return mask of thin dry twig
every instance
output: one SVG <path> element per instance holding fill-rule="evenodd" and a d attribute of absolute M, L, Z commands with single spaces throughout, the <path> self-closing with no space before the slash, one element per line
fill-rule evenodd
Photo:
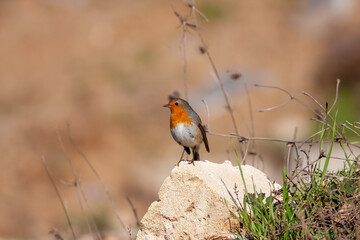
<path fill-rule="evenodd" d="M 55 181 L 51 175 L 49 170 L 45 156 L 43 154 L 42 159 L 43 165 L 46 172 L 54 188 L 59 199 L 63 209 L 66 216 L 67 222 L 71 230 L 73 239 L 75 240 L 76 238 L 76 236 L 70 220 L 70 218 L 63 200 L 59 191 L 56 185 Z"/>
<path fill-rule="evenodd" d="M 192 9 L 196 9 L 195 10 L 207 23 L 209 21 L 205 14 L 204 14 L 200 11 L 191 3 L 187 3 L 187 6 Z"/>
<path fill-rule="evenodd" d="M 101 235 L 92 216 L 88 213 L 90 207 L 85 194 L 82 188 L 81 181 L 81 179 L 76 170 L 72 160 L 69 155 L 64 144 L 62 139 L 58 131 L 56 131 L 57 133 L 58 142 L 60 143 L 62 150 L 63 151 L 73 173 L 74 179 L 75 179 L 71 185 L 71 186 L 75 187 L 78 199 L 82 214 L 86 221 L 89 232 L 93 235 L 94 239 L 102 239 Z M 84 200 L 86 208 L 86 211 L 83 205 L 82 199 Z M 95 229 L 95 232 L 92 230 Z"/>
<path fill-rule="evenodd" d="M 263 109 L 259 109 L 258 112 L 262 112 L 269 111 L 282 107 L 286 105 L 294 99 L 293 95 L 291 93 L 284 89 L 279 87 L 266 85 L 254 84 L 255 87 L 258 87 L 271 88 L 279 90 L 285 93 L 289 96 L 289 99 L 285 102 L 276 106 Z"/>
<path fill-rule="evenodd" d="M 310 167 L 317 163 L 318 163 L 319 160 L 327 156 L 320 154 L 320 155 L 317 159 L 312 162 L 310 162 L 304 167 L 293 176 L 292 176 L 291 180 L 296 179 L 294 178 L 299 178 L 301 173 L 302 173 L 306 172 L 306 168 L 310 169 Z"/>
<path fill-rule="evenodd" d="M 295 145 L 296 147 L 296 144 L 291 144 L 293 143 L 289 144 L 288 145 L 288 155 L 286 161 L 287 173 L 290 172 L 290 159 L 292 155 L 292 149 Z M 293 142 L 295 142 L 296 141 L 297 131 L 298 128 L 296 127 L 294 131 Z"/>
<path fill-rule="evenodd" d="M 56 239 L 57 240 L 64 240 L 64 238 L 63 238 L 58 230 L 54 228 L 52 228 L 49 232 L 49 234 L 52 234 Z"/>
<path fill-rule="evenodd" d="M 360 177 L 358 178 L 349 177 L 341 176 L 333 174 L 325 174 L 325 177 L 328 177 L 341 179 L 356 180 L 360 180 Z M 318 173 L 317 172 L 313 173 L 311 172 L 305 171 L 307 174 L 317 176 Z M 360 196 L 359 194 L 358 196 Z M 355 197 L 357 197 L 356 195 Z M 349 199 L 348 197 L 347 199 Z"/>
<path fill-rule="evenodd" d="M 340 126 L 342 126 L 350 130 L 351 131 L 359 137 L 360 137 L 360 134 L 345 124 L 341 123 L 340 122 Z"/>
<path fill-rule="evenodd" d="M 310 118 L 310 120 L 318 122 L 327 126 L 327 128 L 328 128 L 332 131 L 333 131 L 333 127 L 327 122 L 325 122 L 319 119 L 315 118 Z M 343 135 L 336 129 L 335 132 L 339 135 Z"/>
<path fill-rule="evenodd" d="M 248 142 L 246 146 L 245 152 L 242 160 L 241 163 L 242 165 L 245 161 L 246 157 L 247 156 L 250 143 Z"/>
<path fill-rule="evenodd" d="M 209 130 L 208 134 L 211 135 L 225 137 L 232 138 L 236 138 L 240 139 L 240 142 L 255 141 L 264 141 L 277 142 L 289 144 L 302 144 L 302 145 L 306 143 L 317 143 L 321 142 L 318 140 L 314 141 L 316 140 L 297 140 L 297 141 L 281 139 L 272 138 L 254 137 L 245 137 L 234 133 L 226 134 L 211 132 Z M 344 143 L 360 148 L 360 146 L 358 146 L 354 144 L 349 143 L 344 140 L 343 141 Z M 328 140 L 326 141 L 322 141 L 325 143 L 329 143 L 332 141 Z M 313 136 L 317 135 L 320 133 L 318 132 L 312 135 Z"/>
<path fill-rule="evenodd" d="M 290 172 L 290 168 L 289 164 L 291 155 L 291 151 L 293 146 L 293 144 L 289 144 L 287 145 L 288 147 L 286 162 L 286 166 L 287 170 L 286 168 L 286 173 Z"/>
<path fill-rule="evenodd" d="M 308 97 L 312 100 L 325 112 L 326 112 L 326 108 L 321 104 L 310 94 L 306 92 L 303 92 L 304 95 Z M 332 115 L 323 113 L 319 113 L 319 115 L 317 115 L 318 118 L 323 119 L 329 117 L 332 121 L 336 123 L 337 128 L 339 128 L 339 124 L 337 123 L 336 122 Z M 336 96 L 339 96 L 338 95 L 339 85 L 340 81 L 338 79 L 336 90 Z M 333 105 L 334 106 L 336 104 L 337 98 L 338 97 L 336 97 L 334 102 Z M 345 138 L 343 134 L 340 135 L 344 138 Z"/>
<path fill-rule="evenodd" d="M 332 159 L 346 161 L 358 161 L 356 159 L 344 158 L 340 157 L 330 156 L 325 155 L 326 159 L 328 157 Z"/>
<path fill-rule="evenodd" d="M 251 127 L 250 136 L 253 137 L 254 137 L 255 133 L 254 119 L 253 115 L 252 106 L 251 98 L 249 93 L 248 88 L 246 83 L 244 83 L 244 86 L 247 97 L 249 112 L 251 123 Z"/>
<path fill-rule="evenodd" d="M 320 103 L 310 94 L 304 91 L 302 93 L 306 96 L 313 100 L 313 101 L 319 105 L 322 109 L 322 110 L 326 111 L 325 110 L 324 106 Z"/>
<path fill-rule="evenodd" d="M 182 39 L 181 44 L 182 42 L 183 58 L 183 63 L 184 81 L 184 91 L 185 99 L 188 100 L 188 79 L 187 68 L 186 45 L 186 39 L 187 27 L 196 27 L 191 24 L 187 22 L 185 18 L 180 15 L 179 13 L 174 10 L 174 13 L 178 18 L 182 27 Z"/>
<path fill-rule="evenodd" d="M 135 218 L 137 227 L 140 229 L 141 225 L 140 226 L 140 221 L 138 217 L 137 211 L 133 204 L 131 200 L 127 195 L 126 198 L 132 210 L 133 214 Z"/>
<path fill-rule="evenodd" d="M 274 109 L 280 108 L 286 105 L 290 102 L 292 101 L 292 99 L 288 99 L 287 101 L 281 104 L 271 107 L 263 109 L 259 109 L 258 112 L 262 112 L 276 110 Z"/>
<path fill-rule="evenodd" d="M 206 128 L 208 128 L 204 130 L 209 131 L 210 131 L 210 113 L 208 105 L 206 100 L 202 99 L 202 101 L 205 105 L 207 113 L 207 121 Z"/>
<path fill-rule="evenodd" d="M 303 148 L 302 147 L 305 143 L 309 143 L 309 140 L 313 138 L 317 135 L 321 134 L 322 130 L 319 130 L 319 131 L 313 134 L 309 137 L 303 141 L 299 147 L 299 148 Z M 329 129 L 328 127 L 324 129 L 326 130 L 325 131 Z M 311 142 L 313 142 L 312 140 Z"/>
<path fill-rule="evenodd" d="M 350 122 L 346 120 L 346 123 L 353 127 L 357 129 L 360 129 L 360 126 L 355 126 L 359 124 L 358 122 L 350 123 Z"/>
<path fill-rule="evenodd" d="M 236 120 L 234 113 L 234 111 L 229 99 L 228 95 L 224 87 L 223 82 L 220 76 L 216 66 L 209 51 L 206 43 L 199 28 L 198 27 L 198 23 L 196 15 L 199 11 L 195 6 L 195 0 L 192 0 L 191 4 L 188 4 L 192 11 L 192 16 L 194 23 L 196 27 L 195 29 L 201 42 L 202 46 L 202 48 L 208 59 L 213 70 L 219 85 L 222 92 L 228 109 L 230 113 L 235 132 L 240 136 L 240 132 L 237 125 Z M 240 148 L 242 156 L 243 154 L 244 156 L 243 151 L 241 147 Z"/>
<path fill-rule="evenodd" d="M 249 91 L 246 83 L 244 83 L 244 86 L 247 97 L 248 107 L 250 118 L 251 125 L 250 130 L 250 136 L 253 137 L 255 136 L 255 125 L 254 121 L 253 110 L 252 103 Z M 254 140 L 252 143 L 252 147 L 251 152 L 256 154 L 253 154 L 253 165 L 255 160 L 258 155 L 257 152 L 257 148 L 256 143 Z"/>
<path fill-rule="evenodd" d="M 337 102 L 339 89 L 340 79 L 337 79 L 336 92 L 336 96 L 333 104 L 329 111 L 327 111 L 327 104 L 325 108 L 309 94 L 306 94 L 306 96 L 308 96 L 313 100 L 324 110 L 326 111 L 325 116 L 321 117 L 318 115 L 319 118 L 325 121 L 326 126 L 330 127 L 331 131 L 333 129 L 330 124 L 329 125 L 327 120 L 328 116 L 336 125 L 336 128 L 339 129 L 341 125 L 335 121 L 335 119 L 329 114 L 327 113 L 331 110 L 332 110 L 336 103 Z M 342 137 L 337 137 L 338 141 L 340 141 L 344 142 L 354 157 L 356 158 L 356 156 L 351 148 L 351 146 L 355 147 L 360 148 L 358 145 L 350 143 L 351 142 L 346 141 L 346 138 L 343 132 L 340 132 L 336 130 L 336 133 Z M 321 123 L 324 124 L 324 122 L 320 120 Z"/>
<path fill-rule="evenodd" d="M 338 97 L 339 83 L 340 85 L 340 79 L 337 79 L 336 92 L 335 98 L 333 104 L 328 111 L 328 113 L 330 113 L 332 109 L 333 109 L 336 104 Z"/>
<path fill-rule="evenodd" d="M 254 137 L 245 137 L 234 133 L 228 134 L 217 133 L 213 132 L 208 132 L 209 135 L 221 136 L 223 137 L 236 138 L 240 139 L 240 142 L 253 141 L 268 141 L 285 143 L 290 144 L 300 143 L 304 143 L 305 142 L 303 141 L 296 141 L 280 139 L 272 138 Z M 315 141 L 307 141 L 305 143 L 312 143 Z"/>
<path fill-rule="evenodd" d="M 124 230 L 126 231 L 126 227 L 122 220 L 121 220 L 120 216 L 117 211 L 115 205 L 114 201 L 110 193 L 106 187 L 100 176 L 85 154 L 78 148 L 72 137 L 70 129 L 70 123 L 71 122 L 67 121 L 67 125 L 68 137 L 71 144 L 77 153 L 83 158 L 94 174 L 97 178 L 106 194 L 107 197 L 110 203 L 114 214 L 117 220 Z"/>
<path fill-rule="evenodd" d="M 275 106 L 276 108 L 284 106 L 290 102 L 292 100 L 294 100 L 302 105 L 313 113 L 320 118 L 322 118 L 322 115 L 310 107 L 302 101 L 295 97 L 288 91 L 282 88 L 274 86 L 265 85 L 255 84 L 254 86 L 256 87 L 271 88 L 279 90 L 285 93 L 289 96 L 290 100 L 289 100 L 282 104 L 278 106 Z M 268 111 L 273 109 L 271 108 L 268 109 L 270 110 L 262 109 L 263 112 L 264 111 Z M 262 111 L 261 110 L 257 110 L 260 111 Z"/>

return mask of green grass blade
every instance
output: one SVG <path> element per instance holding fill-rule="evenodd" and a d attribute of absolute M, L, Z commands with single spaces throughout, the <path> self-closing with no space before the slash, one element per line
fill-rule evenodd
<path fill-rule="evenodd" d="M 336 131 L 336 122 L 337 112 L 336 112 L 333 125 L 333 129 L 331 143 L 330 148 L 327 155 L 324 166 L 324 167 L 322 172 L 321 181 L 320 180 L 321 184 L 324 178 L 330 161 L 330 157 L 332 152 L 334 142 Z"/>

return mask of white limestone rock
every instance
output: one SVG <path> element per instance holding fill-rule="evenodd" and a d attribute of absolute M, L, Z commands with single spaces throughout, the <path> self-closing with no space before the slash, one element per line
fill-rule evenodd
<path fill-rule="evenodd" d="M 242 201 L 244 194 L 244 185 L 240 173 L 239 168 L 232 166 L 231 161 L 226 161 L 222 164 L 218 164 L 207 161 L 195 162 L 195 166 L 184 162 L 180 163 L 180 166 L 173 169 L 170 176 L 166 178 L 159 192 L 159 200 L 152 203 L 147 212 L 141 221 L 141 228 L 138 232 L 137 237 L 138 240 L 166 239 L 210 239 L 212 236 L 230 233 L 230 228 L 234 229 L 237 223 L 230 214 L 225 204 L 224 199 L 225 199 L 230 209 L 235 210 L 235 206 L 227 189 L 235 196 L 234 189 L 236 183 L 239 200 Z M 253 183 L 257 192 L 262 192 L 268 195 L 272 189 L 279 189 L 280 185 L 271 183 L 263 172 L 249 165 L 244 165 L 242 168 L 248 191 L 253 193 Z"/>

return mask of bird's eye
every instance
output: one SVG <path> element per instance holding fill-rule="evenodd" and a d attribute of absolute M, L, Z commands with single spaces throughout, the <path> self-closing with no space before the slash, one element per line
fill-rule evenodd
<path fill-rule="evenodd" d="M 174 106 L 175 104 L 177 107 L 178 103 L 179 102 L 175 102 Z"/>

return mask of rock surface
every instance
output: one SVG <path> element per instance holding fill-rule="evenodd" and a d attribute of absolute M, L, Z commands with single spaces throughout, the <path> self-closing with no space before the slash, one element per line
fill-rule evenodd
<path fill-rule="evenodd" d="M 184 162 L 180 163 L 180 166 L 173 169 L 170 176 L 166 178 L 159 192 L 159 200 L 152 203 L 147 212 L 141 221 L 141 228 L 138 232 L 137 236 L 137 240 L 168 239 L 212 239 L 213 236 L 230 233 L 237 225 L 235 219 L 232 218 L 224 202 L 225 199 L 229 207 L 234 210 L 235 208 L 230 195 L 227 189 L 235 196 L 234 187 L 236 183 L 238 191 L 238 196 L 241 202 L 244 195 L 244 185 L 240 173 L 239 168 L 232 166 L 231 161 L 226 161 L 222 164 L 218 164 L 207 161 L 195 162 L 195 166 Z M 249 165 L 244 165 L 242 168 L 248 191 L 253 193 L 253 182 L 257 192 L 262 192 L 268 195 L 271 190 L 280 188 L 280 185 L 271 183 L 263 172 Z"/>

